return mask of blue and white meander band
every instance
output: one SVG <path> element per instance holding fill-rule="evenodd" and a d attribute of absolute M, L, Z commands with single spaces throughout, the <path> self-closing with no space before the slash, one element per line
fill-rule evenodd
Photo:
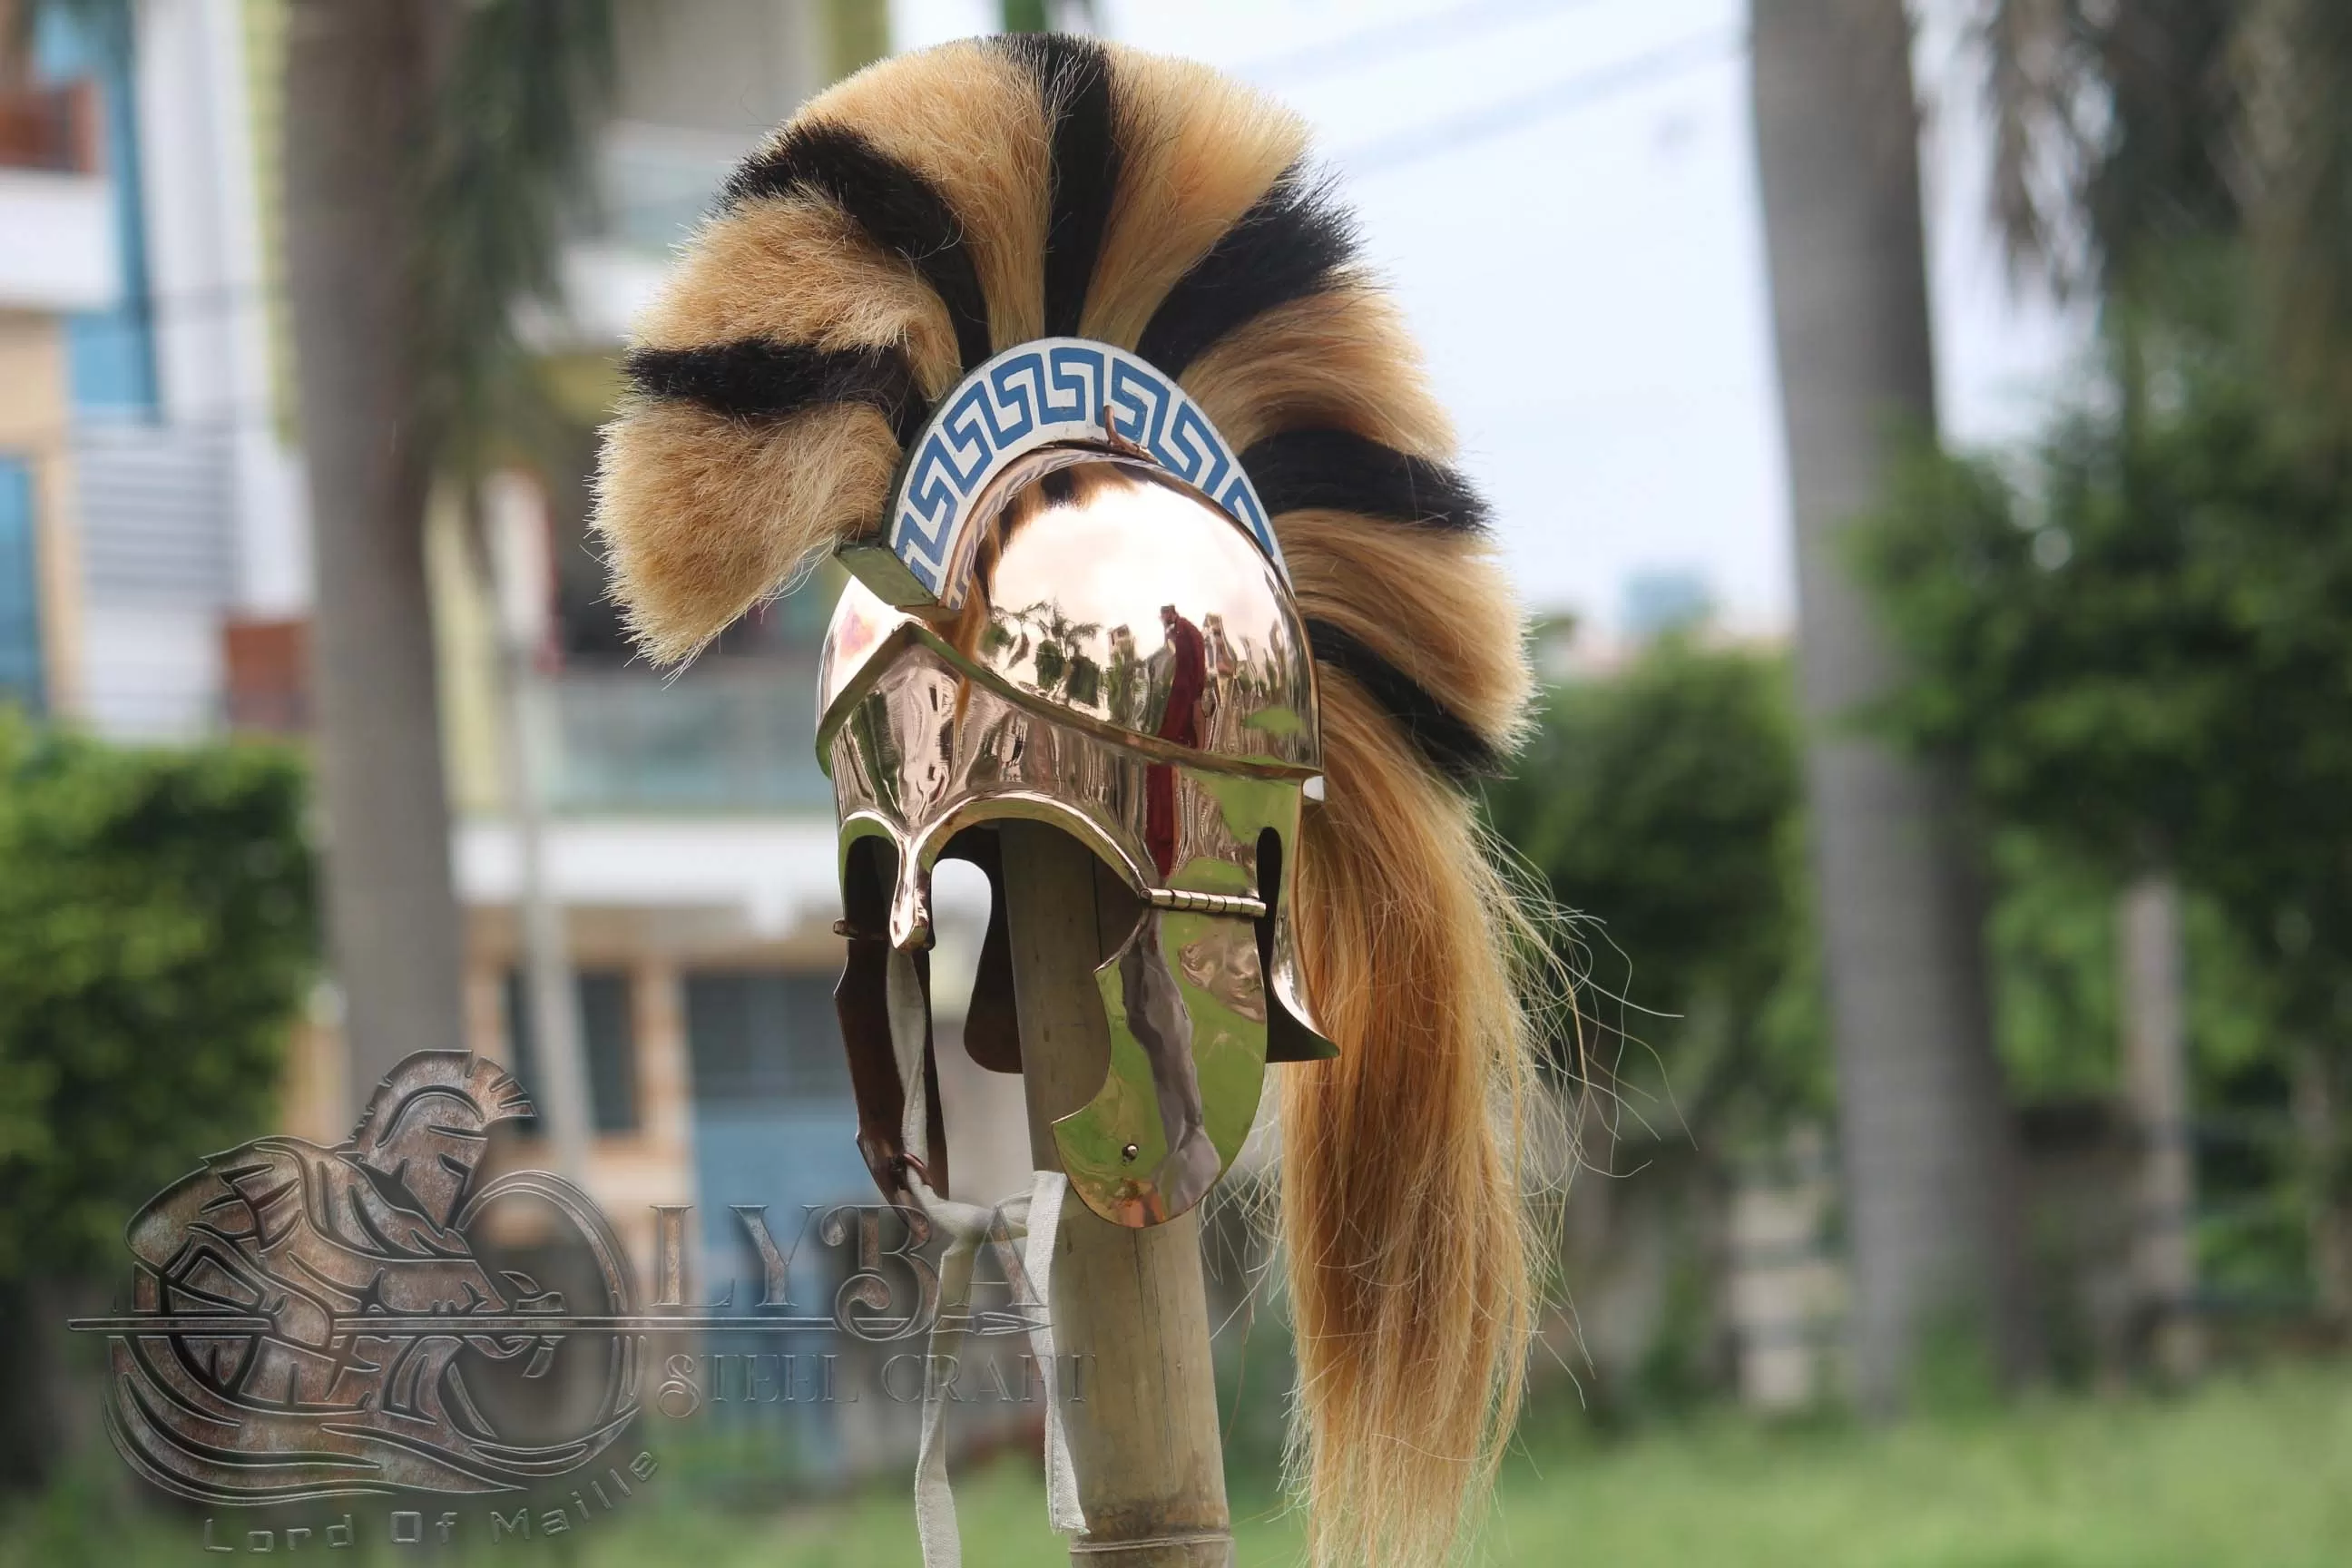
<path fill-rule="evenodd" d="M 929 602 L 938 602 L 944 570 L 978 496 L 1005 464 L 1054 442 L 1100 438 L 1106 409 L 1112 428 L 1170 471 L 1212 498 L 1248 531 L 1279 569 L 1285 563 L 1265 510 L 1235 453 L 1197 405 L 1171 380 L 1129 351 L 1086 339 L 1053 338 L 1028 342 L 998 354 L 964 378 L 916 437 L 893 502 L 887 536 L 888 550 Z"/>

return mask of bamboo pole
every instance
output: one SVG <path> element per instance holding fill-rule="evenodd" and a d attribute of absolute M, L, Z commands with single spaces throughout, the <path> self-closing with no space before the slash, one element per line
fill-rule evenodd
<path fill-rule="evenodd" d="M 1072 1562 L 1091 1568 L 1227 1568 L 1233 1558 L 1196 1209 L 1163 1225 L 1138 1229 L 1106 1222 L 1073 1196 L 1061 1218 L 1050 1297 L 1057 1352 L 1080 1369 L 1076 1398 L 1065 1405 L 1078 1491 L 1090 1530 L 1071 1546 Z M 1040 1169 L 1060 1168 L 1050 1124 L 1092 1098 L 1108 1070 L 1108 1025 L 1093 972 L 1102 954 L 1093 858 L 1076 839 L 1044 825 L 1009 820 L 999 827 L 1033 1157 Z"/>

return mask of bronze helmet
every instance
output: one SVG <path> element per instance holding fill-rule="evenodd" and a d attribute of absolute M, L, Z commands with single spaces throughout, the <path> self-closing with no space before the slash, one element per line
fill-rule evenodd
<path fill-rule="evenodd" d="M 1320 757 L 1313 659 L 1285 570 L 1237 465 L 1181 392 L 1136 360 L 1103 344 L 1049 339 L 999 354 L 948 398 L 901 476 L 891 538 L 844 553 L 857 574 L 834 614 L 820 673 L 819 755 L 835 783 L 850 961 L 841 997 L 868 1162 L 887 1191 L 901 1182 L 900 1096 L 881 998 L 887 952 L 929 945 L 929 879 L 940 858 L 971 858 L 995 876 L 992 823 L 1012 816 L 1058 826 L 1092 850 L 1112 898 L 1133 911 L 1097 973 L 1112 1040 L 1108 1079 L 1091 1103 L 1054 1124 L 1070 1184 L 1100 1215 L 1136 1226 L 1186 1212 L 1231 1163 L 1255 1119 L 1265 1062 L 1332 1055 L 1305 1001 L 1282 884 L 1305 801 L 1320 793 Z M 1019 1070 L 1001 884 L 967 1026 L 967 1044 L 983 1066 Z M 1225 476 L 1225 501 L 1198 481 Z"/>

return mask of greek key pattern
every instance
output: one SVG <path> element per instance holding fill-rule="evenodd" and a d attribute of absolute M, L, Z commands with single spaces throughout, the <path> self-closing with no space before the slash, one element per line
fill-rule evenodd
<path fill-rule="evenodd" d="M 1283 559 L 1265 511 L 1234 453 L 1195 403 L 1171 381 L 1134 354 L 1102 342 L 1058 337 L 1030 342 L 999 354 L 964 379 L 917 437 L 893 506 L 888 547 L 926 594 L 935 600 L 973 498 L 1008 461 L 1051 442 L 1099 437 L 1106 408 L 1112 428 L 1177 476 L 1213 498 L 1249 531 L 1278 567 Z"/>

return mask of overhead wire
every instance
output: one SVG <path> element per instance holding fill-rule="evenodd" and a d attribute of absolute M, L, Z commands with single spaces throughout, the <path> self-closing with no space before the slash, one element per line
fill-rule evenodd
<path fill-rule="evenodd" d="M 1355 178 L 1384 173 L 1510 133 L 1637 89 L 1740 57 L 1748 40 L 1744 27 L 1697 34 L 1596 69 L 1581 71 L 1524 93 L 1423 127 L 1396 132 L 1339 153 L 1333 162 Z"/>
<path fill-rule="evenodd" d="M 1695 69 L 1734 58 L 1746 47 L 1746 29 L 1730 27 L 1689 37 L 1599 68 L 1580 71 L 1505 100 L 1340 151 L 1332 161 L 1352 177 L 1368 177 L 1438 157 Z M 1474 0 L 1439 11 L 1346 36 L 1331 44 L 1276 56 L 1240 68 L 1240 73 L 1263 81 L 1278 76 L 1297 81 L 1364 68 L 1397 55 L 1507 25 L 1586 9 L 1597 0 Z M 267 312 L 284 300 L 284 286 L 275 279 L 215 284 L 176 290 L 150 290 L 110 308 L 84 314 L 99 322 L 170 327 Z M 676 209 L 677 203 L 664 201 L 618 204 L 604 208 L 608 218 Z"/>
<path fill-rule="evenodd" d="M 1262 87 L 1291 86 L 1380 63 L 1416 50 L 1443 46 L 1515 23 L 1542 19 L 1591 8 L 1598 0 L 1469 0 L 1462 4 L 1375 26 L 1235 66 L 1234 73 Z"/>

